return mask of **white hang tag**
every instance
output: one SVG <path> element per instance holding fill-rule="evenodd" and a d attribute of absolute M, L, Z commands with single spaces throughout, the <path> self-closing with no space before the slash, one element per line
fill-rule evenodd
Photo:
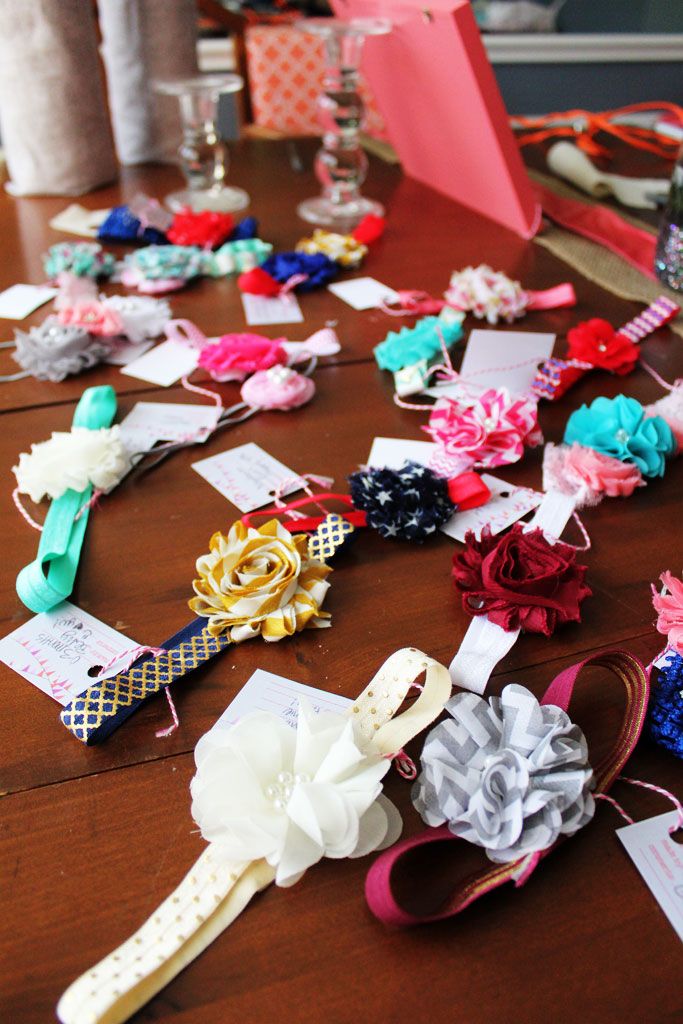
<path fill-rule="evenodd" d="M 271 503 L 276 490 L 286 479 L 292 481 L 282 493 L 286 496 L 304 487 L 304 481 L 297 474 L 254 443 L 248 443 L 195 463 L 191 467 L 242 512 L 249 512 Z"/>
<path fill-rule="evenodd" d="M 195 369 L 198 364 L 198 351 L 181 342 L 174 340 L 167 340 L 122 368 L 121 372 L 126 375 L 165 387 L 172 385 Z"/>
<path fill-rule="evenodd" d="M 147 451 L 159 441 L 180 442 L 191 438 L 198 442 L 205 441 L 215 427 L 219 411 L 216 407 L 187 404 L 179 404 L 155 402 L 138 402 L 120 424 L 121 439 L 128 451 L 132 453 Z"/>
<path fill-rule="evenodd" d="M 616 830 L 618 836 L 638 870 L 680 939 L 683 940 L 683 845 L 675 840 L 668 830 L 678 822 L 678 811 L 671 811 Z"/>
<path fill-rule="evenodd" d="M 391 303 L 399 300 L 398 293 L 389 287 L 371 277 L 362 277 L 333 283 L 328 286 L 328 290 L 357 311 L 363 311 L 380 306 L 382 302 Z"/>
<path fill-rule="evenodd" d="M 486 504 L 474 509 L 456 512 L 440 529 L 449 536 L 464 543 L 466 532 L 472 531 L 478 541 L 485 526 L 489 526 L 492 535 L 496 535 L 515 523 L 541 504 L 544 498 L 543 494 L 530 488 L 514 486 L 497 477 L 484 473 L 480 478 L 488 486 L 492 496 Z"/>
<path fill-rule="evenodd" d="M 136 642 L 65 600 L 48 612 L 40 613 L 0 640 L 0 661 L 61 704 L 66 705 L 93 684 L 100 670 L 114 658 L 136 647 Z"/>
<path fill-rule="evenodd" d="M 276 714 L 292 727 L 296 728 L 298 717 L 299 697 L 304 696 L 315 713 L 326 712 L 345 715 L 353 701 L 338 694 L 329 693 L 258 668 L 251 676 L 214 725 L 209 732 L 232 727 L 239 719 L 252 712 L 263 711 Z"/>
<path fill-rule="evenodd" d="M 27 284 L 16 284 L 0 292 L 0 318 L 19 320 L 23 319 L 38 308 L 55 297 L 58 293 L 58 289 L 52 287 Z"/>
<path fill-rule="evenodd" d="M 283 296 L 272 297 L 242 293 L 241 297 L 245 315 L 246 323 L 251 326 L 276 324 L 299 323 L 304 319 L 298 300 L 292 291 Z"/>

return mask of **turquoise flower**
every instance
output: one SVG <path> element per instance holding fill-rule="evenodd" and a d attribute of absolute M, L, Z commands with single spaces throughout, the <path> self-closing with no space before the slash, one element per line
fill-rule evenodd
<path fill-rule="evenodd" d="M 643 407 L 636 399 L 620 395 L 613 399 L 598 397 L 589 407 L 584 405 L 570 416 L 565 430 L 564 441 L 569 444 L 576 442 L 595 451 L 622 461 L 634 463 L 646 477 L 664 476 L 665 457 L 672 455 L 677 448 L 671 429 L 664 419 L 658 416 L 646 417 Z"/>

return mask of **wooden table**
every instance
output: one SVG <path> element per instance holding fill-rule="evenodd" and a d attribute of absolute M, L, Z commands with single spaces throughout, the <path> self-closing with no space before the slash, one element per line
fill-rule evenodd
<path fill-rule="evenodd" d="M 72 980 L 129 935 L 174 888 L 203 847 L 191 820 L 188 784 L 193 772 L 192 748 L 258 666 L 348 697 L 359 693 L 386 655 L 410 643 L 447 664 L 468 626 L 448 578 L 454 543 L 443 536 L 422 547 L 386 542 L 367 530 L 334 572 L 326 606 L 333 616 L 332 630 L 305 632 L 281 644 L 248 643 L 221 656 L 174 690 L 182 727 L 166 740 L 154 736 L 169 720 L 165 700 L 151 701 L 104 745 L 86 749 L 63 729 L 52 701 L 1 665 L 0 733 L 3 737 L 1 841 L 4 906 L 0 936 L 3 971 L 0 1020 L 18 1024 L 50 1021 L 59 995 Z M 409 1021 L 451 1024 L 674 1021 L 682 1012 L 680 943 L 614 835 L 621 819 L 603 805 L 592 824 L 548 859 L 522 891 L 500 890 L 448 923 L 409 931 L 388 931 L 369 914 L 362 893 L 369 860 L 320 863 L 293 889 L 266 891 L 212 946 L 133 1019 L 187 1024 Z M 142 643 L 158 643 L 188 621 L 194 562 L 216 529 L 226 529 L 239 513 L 190 469 L 198 451 L 186 449 L 149 474 L 124 482 L 92 516 L 72 601 Z M 680 569 L 681 463 L 671 463 L 665 476 L 625 501 L 609 500 L 584 515 L 593 545 L 586 557 L 593 597 L 584 604 L 584 621 L 547 639 L 524 635 L 494 675 L 491 693 L 513 679 L 541 694 L 556 672 L 595 650 L 621 645 L 648 662 L 664 643 L 654 629 L 649 585 L 664 568 Z M 295 470 L 334 475 L 338 484 L 366 458 L 374 435 L 419 437 L 424 418 L 392 404 L 390 375 L 377 370 L 370 350 L 397 323 L 376 310 L 358 314 L 324 290 L 301 298 L 306 323 L 288 331 L 296 339 L 335 319 L 344 350 L 316 372 L 317 396 L 297 413 L 265 413 L 207 442 L 202 457 L 254 440 Z M 373 161 L 366 191 L 388 203 L 389 228 L 363 269 L 392 287 L 442 292 L 453 269 L 485 261 L 536 289 L 556 284 L 572 275 L 549 253 Z M 140 399 L 193 402 L 181 388 L 157 389 L 105 367 L 57 385 L 25 380 L 0 387 L 5 587 L 0 608 L 2 636 L 30 617 L 13 592 L 15 573 L 35 556 L 36 536 L 16 513 L 9 496 L 16 454 L 71 423 L 74 405 L 86 384 L 112 383 L 118 394 L 121 417 Z M 284 144 L 252 141 L 239 146 L 231 177 L 250 190 L 263 237 L 289 249 L 303 233 L 295 204 L 312 191 L 311 146 L 302 145 L 306 173 L 292 171 Z M 42 280 L 40 253 L 60 237 L 46 223 L 66 202 L 56 199 L 0 198 L 3 247 L 0 286 Z M 209 335 L 245 327 L 236 285 L 227 280 L 201 282 L 171 297 L 174 314 L 195 320 Z M 600 394 L 627 393 L 646 403 L 662 393 L 641 369 L 624 380 L 594 372 L 559 404 L 540 407 L 546 439 L 559 442 L 569 411 Z M 577 308 L 529 315 L 520 328 L 565 333 L 572 324 L 595 314 L 621 325 L 638 309 L 576 276 Z M 598 749 L 621 704 L 615 686 L 597 671 L 579 693 L 574 716 Z M 127 171 L 120 184 L 85 198 L 93 209 L 126 199 L 142 188 L 161 198 L 176 182 L 176 172 L 165 167 Z M 643 739 L 628 769 L 631 775 L 681 792 L 680 762 Z M 669 379 L 683 375 L 682 341 L 665 329 L 642 345 L 648 360 Z M 615 792 L 636 820 L 668 810 L 661 799 L 622 784 Z M 406 835 L 422 828 L 409 800 L 409 785 L 392 772 L 386 791 L 404 812 Z M 541 451 L 503 473 L 511 482 L 541 487 Z M 434 880 L 434 866 L 426 863 L 416 888 Z M 465 860 L 438 867 L 458 878 Z M 236 385 L 222 385 L 224 402 L 235 401 Z M 45 307 L 26 322 L 41 322 Z"/>

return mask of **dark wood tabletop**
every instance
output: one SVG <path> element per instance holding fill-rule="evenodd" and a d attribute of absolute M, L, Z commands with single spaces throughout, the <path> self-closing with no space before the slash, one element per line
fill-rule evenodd
<path fill-rule="evenodd" d="M 226 652 L 173 689 L 181 727 L 165 740 L 154 736 L 170 720 L 166 701 L 154 699 L 101 746 L 86 748 L 62 728 L 57 704 L 1 664 L 0 881 L 2 888 L 0 1020 L 13 1024 L 37 1024 L 54 1019 L 54 1007 L 65 986 L 131 934 L 179 882 L 203 847 L 191 818 L 188 785 L 193 772 L 193 748 L 257 667 L 350 697 L 360 692 L 386 656 L 409 644 L 448 664 L 468 625 L 449 578 L 455 543 L 443 535 L 423 546 L 392 543 L 367 530 L 335 567 L 325 608 L 332 613 L 332 629 L 305 632 L 279 644 L 246 643 Z M 472 1024 L 672 1022 L 683 1014 L 680 942 L 614 834 L 623 822 L 604 804 L 593 822 L 544 862 L 524 888 L 499 890 L 449 922 L 407 931 L 388 930 L 370 915 L 362 886 L 371 859 L 321 862 L 293 889 L 268 888 L 211 946 L 132 1019 L 190 1024 L 404 1021 Z M 334 476 L 337 489 L 368 455 L 374 435 L 421 439 L 426 416 L 393 405 L 391 376 L 376 369 L 371 348 L 399 323 L 377 310 L 358 313 L 324 290 L 300 297 L 305 323 L 262 332 L 299 339 L 335 320 L 343 351 L 316 370 L 315 400 L 295 412 L 262 414 L 123 482 L 91 515 L 72 601 L 141 644 L 158 644 L 188 621 L 194 563 L 216 530 L 226 530 L 240 512 L 191 469 L 191 462 L 252 440 L 294 470 Z M 680 570 L 683 466 L 679 461 L 628 500 L 608 500 L 583 515 L 593 545 L 585 555 L 593 596 L 583 605 L 583 620 L 548 639 L 525 634 L 494 673 L 490 693 L 515 680 L 540 695 L 557 672 L 594 651 L 621 645 L 648 663 L 664 644 L 655 627 L 649 587 L 663 569 Z M 389 226 L 362 269 L 389 286 L 442 293 L 452 270 L 484 261 L 535 289 L 573 280 L 579 301 L 574 309 L 531 313 L 514 329 L 552 331 L 562 338 L 577 321 L 598 315 L 619 326 L 640 308 L 605 292 L 542 249 L 401 175 L 398 168 L 373 160 L 365 191 L 386 201 Z M 17 454 L 71 424 L 75 404 L 86 385 L 110 383 L 118 393 L 119 420 L 139 401 L 198 402 L 178 385 L 162 390 L 103 366 L 56 385 L 27 380 L 0 385 L 4 587 L 0 604 L 1 636 L 31 618 L 13 590 L 16 573 L 35 556 L 37 536 L 18 515 L 10 497 Z M 250 191 L 263 238 L 290 249 L 305 232 L 295 213 L 297 201 L 315 192 L 311 143 L 300 143 L 304 173 L 292 170 L 286 144 L 251 140 L 236 145 L 230 178 Z M 12 199 L 2 194 L 0 208 L 4 257 L 0 264 L 0 285 L 43 282 L 40 255 L 55 241 L 69 239 L 46 224 L 67 202 L 62 199 Z M 175 315 L 194 320 L 208 335 L 246 328 L 235 280 L 204 280 L 169 298 Z M 568 414 L 582 402 L 623 391 L 646 403 L 662 396 L 659 386 L 640 368 L 624 380 L 595 371 L 557 404 L 541 404 L 540 419 L 547 440 L 560 441 Z M 604 672 L 593 670 L 579 690 L 573 715 L 599 754 L 619 714 L 621 696 Z M 124 201 L 141 189 L 160 198 L 178 183 L 175 169 L 152 167 L 125 171 L 120 183 L 80 200 L 93 209 Z M 629 766 L 629 775 L 683 793 L 681 763 L 643 737 Z M 683 344 L 666 328 L 643 343 L 644 356 L 669 380 L 683 376 Z M 417 892 L 462 877 L 467 858 L 456 849 L 412 881 Z M 659 797 L 621 784 L 614 793 L 637 821 L 670 809 Z M 402 809 L 407 836 L 422 829 L 406 783 L 392 771 L 386 792 Z M 511 482 L 541 488 L 541 448 L 499 474 Z M 237 384 L 216 386 L 226 403 L 237 400 Z M 42 322 L 46 306 L 17 326 Z M 0 373 L 14 366 L 4 351 Z"/>

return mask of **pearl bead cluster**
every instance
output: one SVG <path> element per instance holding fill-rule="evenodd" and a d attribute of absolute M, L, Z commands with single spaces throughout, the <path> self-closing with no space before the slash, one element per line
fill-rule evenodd
<path fill-rule="evenodd" d="M 266 787 L 265 794 L 267 798 L 271 801 L 276 809 L 280 810 L 285 808 L 291 797 L 295 784 L 311 782 L 310 777 L 307 773 L 293 773 L 286 771 L 280 771 L 276 778 L 276 782 L 270 784 Z"/>

